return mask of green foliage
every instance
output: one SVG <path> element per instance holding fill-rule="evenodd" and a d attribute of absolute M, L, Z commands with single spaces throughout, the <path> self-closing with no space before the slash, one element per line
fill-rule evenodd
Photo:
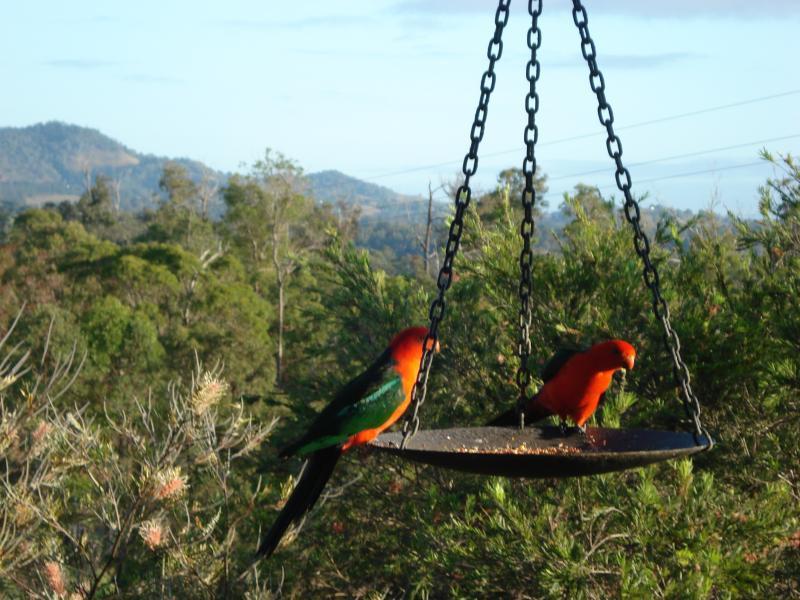
<path fill-rule="evenodd" d="M 98 302 L 87 312 L 83 328 L 88 344 L 88 349 L 95 367 L 101 371 L 108 371 L 113 364 L 122 362 L 128 357 L 133 357 L 149 366 L 155 366 L 164 358 L 164 350 L 157 338 L 157 330 L 145 313 L 134 311 L 112 296 L 107 296 Z"/>
<path fill-rule="evenodd" d="M 516 221 L 520 221 L 523 215 L 522 198 L 526 183 L 524 174 L 521 168 L 508 168 L 501 171 L 498 175 L 495 189 L 479 198 L 477 204 L 477 211 L 484 222 L 493 223 L 500 219 L 506 218 L 510 206 Z M 546 176 L 541 174 L 538 167 L 533 179 L 534 199 L 533 215 L 536 220 L 541 217 L 543 213 L 542 209 L 549 204 L 544 198 L 547 191 Z"/>
<path fill-rule="evenodd" d="M 14 221 L 0 249 L 0 316 L 8 323 L 24 301 L 29 304 L 15 334 L 27 340 L 43 369 L 57 367 L 53 354 L 87 358 L 80 377 L 46 409 L 78 444 L 69 415 L 99 440 L 73 463 L 65 452 L 56 455 L 71 470 L 54 502 L 62 512 L 37 524 L 31 539 L 42 540 L 40 556 L 27 564 L 41 592 L 47 561 L 64 566 L 73 583 L 86 567 L 58 527 L 95 519 L 86 531 L 94 557 L 108 558 L 114 527 L 78 510 L 80 503 L 111 512 L 96 485 L 145 480 L 157 449 L 182 423 L 171 387 L 197 363 L 222 363 L 233 396 L 175 460 L 189 480 L 184 510 L 199 519 L 188 524 L 176 508 L 146 504 L 192 549 L 187 562 L 148 551 L 132 528 L 130 555 L 112 559 L 116 579 L 106 578 L 97 595 L 160 593 L 204 597 L 244 594 L 227 575 L 244 572 L 260 526 L 267 527 L 285 500 L 300 464 L 276 459 L 273 448 L 297 435 L 337 389 L 370 362 L 399 328 L 425 322 L 435 283 L 410 261 L 417 234 L 397 223 L 382 255 L 354 248 L 352 220 L 309 200 L 301 168 L 283 156 L 268 153 L 248 174 L 235 177 L 223 191 L 228 213 L 220 224 L 204 218 L 191 180 L 178 167 L 162 174 L 165 210 L 152 219 L 148 234 L 125 244 L 54 209 L 26 211 Z M 800 171 L 792 158 L 767 156 L 783 173 L 764 186 L 758 223 L 703 212 L 693 217 L 643 209 L 643 224 L 654 241 L 651 250 L 706 423 L 718 442 L 712 453 L 639 470 L 575 480 L 522 481 L 484 478 L 426 468 L 360 451 L 348 452 L 315 509 L 269 561 L 260 565 L 258 593 L 298 597 L 732 598 L 797 596 L 800 592 L 800 447 L 797 442 L 800 389 L 800 241 Z M 609 337 L 627 338 L 639 351 L 635 370 L 615 380 L 595 421 L 610 426 L 687 427 L 659 322 L 655 322 L 628 224 L 614 201 L 580 185 L 537 228 L 533 275 L 533 365 L 539 368 L 560 344 L 590 343 Z M 515 172 L 509 171 L 493 193 L 471 207 L 440 333 L 443 349 L 435 360 L 422 418 L 424 427 L 481 424 L 516 401 L 519 241 Z M 258 423 L 283 417 L 273 437 L 254 458 L 233 463 L 225 476 L 201 459 L 196 447 L 214 440 L 225 450 L 226 418 L 244 428 L 245 403 Z M 33 374 L 9 382 L 0 447 L 23 458 L 38 422 L 27 411 Z M 212 588 L 199 583 L 185 565 L 204 565 Z M 278 334 L 283 333 L 282 377 L 276 378 Z M 21 583 L 3 581 L 2 593 L 26 594 Z M 122 443 L 115 432 L 126 417 L 129 432 Z M 378 244 L 384 228 L 369 229 Z M 24 433 L 11 437 L 12 421 Z"/>
<path fill-rule="evenodd" d="M 797 313 L 782 302 L 800 269 L 786 258 L 773 278 L 775 253 L 737 250 L 745 240 L 710 213 L 688 222 L 664 221 L 658 231 L 662 244 L 651 249 L 693 377 L 693 386 L 704 404 L 704 417 L 719 442 L 710 455 L 637 471 L 572 481 L 519 481 L 487 480 L 386 461 L 384 457 L 357 456 L 337 471 L 333 485 L 346 487 L 346 499 L 332 498 L 311 525 L 269 564 L 274 574 L 286 568 L 288 586 L 300 596 L 316 593 L 407 595 L 414 597 L 775 597 L 797 594 L 800 528 L 797 428 L 796 335 L 790 335 Z M 599 418 L 607 425 L 686 427 L 658 323 L 653 320 L 627 223 L 618 211 L 589 188 L 579 188 L 563 202 L 570 223 L 557 238 L 559 253 L 535 255 L 533 357 L 541 364 L 560 342 L 592 342 L 612 336 L 630 339 L 640 352 L 636 369 L 614 385 Z M 459 260 L 442 333 L 446 347 L 436 360 L 429 395 L 422 413 L 425 426 L 479 423 L 516 400 L 513 349 L 516 337 L 519 242 L 515 216 L 508 207 L 488 223 L 474 210 L 466 227 L 465 254 Z M 356 253 L 336 264 L 342 279 L 332 281 L 337 315 L 352 315 L 349 329 L 362 325 L 360 314 L 380 328 L 384 293 Z M 753 226 L 757 232 L 790 231 L 798 222 L 779 218 Z M 370 340 L 369 332 L 358 329 L 358 339 L 339 345 L 339 353 Z M 365 288 L 376 302 L 365 302 Z"/>
<path fill-rule="evenodd" d="M 140 380 L 163 386 L 194 362 L 195 354 L 207 362 L 224 361 L 237 378 L 233 388 L 239 393 L 263 393 L 269 390 L 275 373 L 267 324 L 274 313 L 273 306 L 254 291 L 241 264 L 234 256 L 196 255 L 178 245 L 150 242 L 121 247 L 93 237 L 78 222 L 64 222 L 57 212 L 34 210 L 19 215 L 9 235 L 10 243 L 2 249 L 4 293 L 3 314 L 12 314 L 26 301 L 38 317 L 24 324 L 35 349 L 40 352 L 51 316 L 56 316 L 55 331 L 65 344 L 87 352 L 84 376 L 70 392 L 96 408 L 105 399 L 120 409 L 131 404 L 130 392 L 141 389 Z"/>
<path fill-rule="evenodd" d="M 210 196 L 217 193 L 213 190 L 205 190 L 193 179 L 185 165 L 169 160 L 165 164 L 159 183 L 159 188 L 166 196 L 156 211 L 147 215 L 147 231 L 143 238 L 154 241 L 180 243 L 184 248 L 198 253 L 218 245 L 218 240 L 208 214 Z"/>
<path fill-rule="evenodd" d="M 319 265 L 319 281 L 321 309 L 331 323 L 336 334 L 330 351 L 353 349 L 354 355 L 342 357 L 345 362 L 357 357 L 363 360 L 370 360 L 386 346 L 386 342 L 400 329 L 418 323 L 424 324 L 425 308 L 428 298 L 419 283 L 401 276 L 392 276 L 383 271 L 373 269 L 367 252 L 342 243 L 334 237 L 324 254 L 325 262 Z"/>
<path fill-rule="evenodd" d="M 770 384 L 770 392 L 776 402 L 788 392 L 796 390 L 800 387 L 800 314 L 797 308 L 800 291 L 800 166 L 790 155 L 779 159 L 764 151 L 764 158 L 774 164 L 781 174 L 778 178 L 769 180 L 761 190 L 760 208 L 762 220 L 755 224 L 736 220 L 741 248 L 749 249 L 752 267 L 746 284 L 751 286 L 752 302 L 741 326 L 751 325 L 751 334 L 757 327 L 767 345 L 766 358 L 758 367 Z M 752 328 L 754 322 L 759 324 Z"/>

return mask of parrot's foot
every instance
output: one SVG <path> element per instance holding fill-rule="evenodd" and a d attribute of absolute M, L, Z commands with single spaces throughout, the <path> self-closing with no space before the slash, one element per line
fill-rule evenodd
<path fill-rule="evenodd" d="M 582 436 L 586 436 L 587 429 L 587 425 L 580 426 L 576 425 L 568 428 L 566 421 L 561 420 L 563 421 L 559 421 L 559 429 L 562 436 L 568 436 L 577 433 Z"/>

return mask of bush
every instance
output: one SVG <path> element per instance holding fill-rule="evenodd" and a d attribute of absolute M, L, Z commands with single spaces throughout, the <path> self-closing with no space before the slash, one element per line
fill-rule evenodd
<path fill-rule="evenodd" d="M 85 407 L 61 408 L 55 404 L 75 375 L 69 365 L 48 375 L 20 379 L 22 366 L 0 373 L 0 450 L 5 457 L 0 496 L 0 592 L 10 596 L 89 598 L 125 595 L 137 597 L 169 596 L 202 598 L 246 594 L 250 597 L 270 596 L 269 588 L 252 576 L 247 583 L 237 580 L 247 567 L 259 537 L 251 516 L 265 491 L 260 481 L 245 478 L 236 465 L 246 461 L 268 438 L 275 422 L 255 423 L 241 402 L 230 401 L 228 384 L 220 378 L 220 369 L 204 369 L 198 362 L 188 385 L 173 384 L 163 410 L 156 410 L 148 393 L 134 401 L 135 410 L 97 419 L 88 418 Z M 17 363 L 19 350 L 6 351 L 8 365 Z"/>

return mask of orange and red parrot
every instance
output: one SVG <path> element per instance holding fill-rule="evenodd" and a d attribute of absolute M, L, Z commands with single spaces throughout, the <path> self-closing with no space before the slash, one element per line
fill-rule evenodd
<path fill-rule="evenodd" d="M 585 424 L 597 408 L 603 396 L 610 385 L 615 372 L 621 369 L 633 370 L 636 352 L 632 345 L 625 341 L 616 339 L 596 344 L 587 350 L 561 349 L 548 361 L 541 373 L 544 385 L 530 400 L 524 408 L 526 422 L 534 422 L 556 414 L 561 421 L 563 429 L 568 418 L 573 421 L 581 432 L 585 432 Z M 511 409 L 493 420 L 490 425 L 512 425 L 518 423 L 517 409 Z"/>
<path fill-rule="evenodd" d="M 399 332 L 391 341 L 388 347 L 367 369 L 344 386 L 318 416 L 302 437 L 282 450 L 279 456 L 308 455 L 308 459 L 299 480 L 273 525 L 261 542 L 257 552 L 258 557 L 269 557 L 275 550 L 288 527 L 313 507 L 331 475 L 340 456 L 352 447 L 368 443 L 398 420 L 410 404 L 412 390 L 418 375 L 424 344 L 429 329 L 422 327 L 412 327 Z"/>

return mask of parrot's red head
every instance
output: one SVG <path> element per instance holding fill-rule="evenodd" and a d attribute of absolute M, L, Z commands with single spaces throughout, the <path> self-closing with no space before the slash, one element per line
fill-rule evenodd
<path fill-rule="evenodd" d="M 396 363 L 396 369 L 401 373 L 406 391 L 410 393 L 410 388 L 416 380 L 418 373 L 423 351 L 423 345 L 429 329 L 425 327 L 410 327 L 396 334 L 389 344 L 392 352 L 392 356 Z M 434 350 L 439 351 L 439 344 L 437 340 Z"/>
<path fill-rule="evenodd" d="M 631 344 L 623 340 L 614 339 L 609 341 L 598 344 L 592 348 L 592 354 L 595 355 L 602 366 L 607 369 L 618 369 L 623 368 L 628 370 L 632 370 L 634 366 L 636 355 L 636 351 Z"/>
<path fill-rule="evenodd" d="M 421 359 L 423 344 L 428 333 L 429 328 L 418 326 L 404 329 L 394 336 L 389 345 L 391 348 L 396 358 L 400 355 L 414 354 L 418 355 L 418 363 Z M 439 351 L 439 345 L 437 340 L 435 350 Z"/>

